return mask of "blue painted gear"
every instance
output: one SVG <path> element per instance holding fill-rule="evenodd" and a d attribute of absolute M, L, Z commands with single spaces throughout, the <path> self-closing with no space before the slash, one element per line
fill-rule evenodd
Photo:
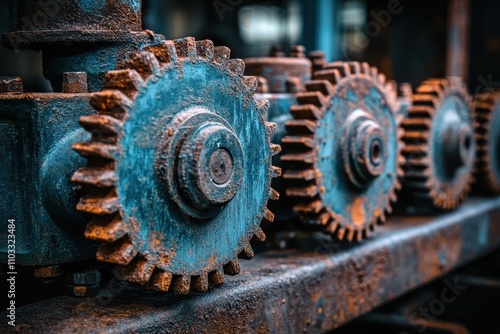
<path fill-rule="evenodd" d="M 500 194 L 500 91 L 496 90 L 492 91 L 486 91 L 475 96 L 474 107 L 474 120 L 477 148 L 476 160 L 474 174 L 476 180 L 475 191 L 481 194 L 494 195 Z"/>
<path fill-rule="evenodd" d="M 191 37 L 157 45 L 135 54 L 117 70 L 106 74 L 106 90 L 91 95 L 91 104 L 98 111 L 97 115 L 81 118 L 80 123 L 93 134 L 91 141 L 73 145 L 75 150 L 89 159 L 89 166 L 74 173 L 73 181 L 90 187 L 90 193 L 79 202 L 77 210 L 94 215 L 94 219 L 88 224 L 85 234 L 87 238 L 103 241 L 97 253 L 98 260 L 117 264 L 116 276 L 130 282 L 146 285 L 151 289 L 186 294 L 191 290 L 206 291 L 210 283 L 216 285 L 223 284 L 224 274 L 234 275 L 239 272 L 238 257 L 248 259 L 254 257 L 250 242 L 253 237 L 263 242 L 265 235 L 259 226 L 262 219 L 273 221 L 274 215 L 265 207 L 269 198 L 277 199 L 279 195 L 270 187 L 271 179 L 280 175 L 280 169 L 272 166 L 272 156 L 279 152 L 280 147 L 269 143 L 275 124 L 263 121 L 269 102 L 254 97 L 258 79 L 243 76 L 244 64 L 242 60 L 229 58 L 229 48 L 215 47 L 211 41 L 196 41 Z"/>
<path fill-rule="evenodd" d="M 404 152 L 407 163 L 405 167 L 404 189 L 402 193 L 407 201 L 411 204 L 417 203 L 421 206 L 427 204 L 434 207 L 447 210 L 455 208 L 464 201 L 470 189 L 474 179 L 473 174 L 474 160 L 476 149 L 473 121 L 470 109 L 470 99 L 465 85 L 459 78 L 452 77 L 444 79 L 430 79 L 422 83 L 417 89 L 413 97 L 411 106 L 408 111 L 408 116 L 403 123 L 405 134 L 403 139 L 406 145 Z"/>
<path fill-rule="evenodd" d="M 368 236 L 375 229 L 375 225 L 384 221 L 386 212 L 392 212 L 391 202 L 396 201 L 396 190 L 400 188 L 399 178 L 403 175 L 402 166 L 404 162 L 401 152 L 403 144 L 401 140 L 402 131 L 400 127 L 401 117 L 396 115 L 398 108 L 397 97 L 386 81 L 384 76 L 378 73 L 377 69 L 365 63 L 349 62 L 335 62 L 314 73 L 313 80 L 306 83 L 307 92 L 297 94 L 299 105 L 290 107 L 294 118 L 286 124 L 288 135 L 282 140 L 284 151 L 282 158 L 284 165 L 284 177 L 287 181 L 286 195 L 295 199 L 294 209 L 302 214 L 305 220 L 341 240 L 360 240 Z"/>

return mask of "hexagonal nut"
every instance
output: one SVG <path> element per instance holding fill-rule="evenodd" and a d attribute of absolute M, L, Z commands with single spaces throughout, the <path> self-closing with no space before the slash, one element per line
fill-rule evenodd
<path fill-rule="evenodd" d="M 100 284 L 96 284 L 96 285 L 87 286 L 73 285 L 68 285 L 67 290 L 68 294 L 78 297 L 92 297 L 96 296 L 100 288 Z"/>
<path fill-rule="evenodd" d="M 72 273 L 67 276 L 67 282 L 71 284 L 78 285 L 93 285 L 97 284 L 101 282 L 101 275 L 99 271 L 97 270 L 88 270 L 88 271 Z"/>
<path fill-rule="evenodd" d="M 23 84 L 21 78 L 17 77 L 9 76 L 0 76 L 0 93 L 22 93 L 23 91 Z"/>
<path fill-rule="evenodd" d="M 57 277 L 62 275 L 62 267 L 59 265 L 53 265 L 55 266 L 50 266 L 38 268 L 37 267 L 34 271 L 35 277 L 44 278 L 50 278 Z"/>

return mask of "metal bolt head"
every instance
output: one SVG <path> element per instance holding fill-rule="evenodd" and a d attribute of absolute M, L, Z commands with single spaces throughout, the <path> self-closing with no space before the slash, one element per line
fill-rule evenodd
<path fill-rule="evenodd" d="M 17 77 L 9 76 L 0 76 L 0 93 L 23 93 L 23 84 L 21 78 Z"/>
<path fill-rule="evenodd" d="M 69 285 L 67 288 L 67 292 L 71 295 L 78 297 L 92 297 L 96 296 L 100 288 L 100 285 L 96 284 L 96 285 L 87 286 L 73 285 Z"/>
<path fill-rule="evenodd" d="M 62 275 L 62 270 L 61 266 L 57 265 L 53 266 L 50 266 L 38 268 L 37 267 L 34 271 L 35 277 L 44 278 L 50 278 L 57 277 Z"/>
<path fill-rule="evenodd" d="M 78 285 L 93 285 L 97 284 L 101 282 L 101 275 L 99 271 L 97 270 L 88 270 L 88 271 L 72 273 L 71 274 L 67 276 L 67 282 L 71 284 Z"/>
<path fill-rule="evenodd" d="M 88 93 L 87 78 L 87 72 L 65 72 L 63 75 L 63 80 L 62 89 L 64 93 Z"/>

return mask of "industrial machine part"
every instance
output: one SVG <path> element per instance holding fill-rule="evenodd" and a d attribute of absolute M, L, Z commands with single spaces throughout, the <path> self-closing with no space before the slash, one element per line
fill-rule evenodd
<path fill-rule="evenodd" d="M 475 192 L 482 194 L 496 195 L 500 194 L 500 91 L 485 91 L 475 97 L 474 106 L 474 121 L 476 137 L 477 149 L 475 168 L 474 176 L 476 180 L 474 187 Z"/>
<path fill-rule="evenodd" d="M 406 145 L 404 154 L 407 161 L 402 194 L 409 203 L 413 204 L 418 203 L 419 207 L 428 206 L 443 209 L 452 209 L 456 207 L 465 199 L 473 181 L 472 173 L 474 165 L 476 150 L 473 121 L 469 106 L 469 98 L 465 86 L 459 78 L 452 77 L 445 79 L 432 79 L 425 81 L 418 87 L 411 106 L 408 111 L 408 115 L 403 124 L 405 131 L 403 139 Z"/>
<path fill-rule="evenodd" d="M 313 63 L 305 57 L 305 47 L 298 45 L 291 47 L 290 57 L 286 56 L 279 46 L 274 46 L 270 52 L 269 57 L 259 57 L 249 58 L 244 60 L 246 65 L 245 74 L 259 77 L 259 85 L 257 97 L 269 100 L 270 106 L 267 115 L 268 120 L 277 124 L 277 128 L 273 135 L 272 140 L 273 143 L 281 144 L 281 140 L 286 134 L 285 123 L 293 118 L 290 112 L 290 107 L 298 103 L 296 97 L 296 93 L 305 91 L 305 82 L 311 79 Z M 290 222 L 298 217 L 290 208 L 289 199 L 283 191 L 285 187 L 283 178 L 278 178 L 272 181 L 273 188 L 277 190 L 281 195 L 280 201 L 270 202 L 270 208 L 276 215 L 276 219 L 280 222 Z M 281 167 L 281 154 L 277 154 L 273 160 L 273 165 Z"/>
<path fill-rule="evenodd" d="M 264 241 L 265 235 L 259 226 L 262 219 L 273 221 L 274 216 L 266 207 L 268 199 L 277 199 L 279 194 L 270 187 L 271 179 L 280 175 L 280 169 L 271 165 L 272 156 L 280 151 L 280 147 L 269 143 L 275 125 L 264 121 L 269 102 L 254 97 L 258 78 L 243 76 L 245 65 L 241 59 L 229 59 L 230 50 L 225 47 L 214 47 L 211 41 L 196 41 L 190 37 L 151 46 L 133 55 L 116 70 L 106 73 L 105 90 L 91 95 L 90 102 L 99 114 L 80 118 L 80 124 L 93 134 L 91 141 L 74 144 L 73 149 L 89 159 L 89 165 L 74 174 L 72 180 L 91 189 L 78 205 L 78 210 L 93 216 L 85 231 L 86 238 L 102 241 L 97 254 L 98 260 L 118 264 L 117 276 L 130 282 L 146 285 L 151 289 L 186 294 L 191 290 L 206 291 L 210 283 L 216 285 L 223 284 L 225 274 L 234 275 L 239 273 L 238 257 L 250 260 L 254 255 L 250 242 L 252 238 Z"/>
<path fill-rule="evenodd" d="M 349 62 L 335 62 L 324 66 L 322 70 L 314 73 L 313 80 L 306 83 L 306 92 L 297 93 L 298 105 L 290 107 L 294 119 L 286 122 L 287 136 L 283 138 L 283 154 L 281 158 L 285 167 L 283 177 L 286 181 L 286 194 L 295 200 L 294 210 L 303 215 L 303 220 L 342 240 L 360 240 L 370 234 L 374 229 L 376 224 L 384 221 L 386 212 L 391 212 L 391 202 L 396 201 L 396 190 L 400 188 L 399 178 L 403 175 L 402 166 L 404 162 L 401 151 L 403 145 L 401 141 L 400 117 L 396 115 L 398 108 L 397 97 L 386 82 L 385 76 L 378 73 L 377 69 L 365 63 Z"/>
<path fill-rule="evenodd" d="M 76 211 L 75 207 L 82 194 L 82 188 L 70 182 L 72 173 L 79 168 L 85 166 L 86 161 L 70 148 L 73 143 L 88 140 L 91 135 L 78 125 L 78 118 L 96 113 L 89 105 L 89 93 L 104 88 L 104 73 L 113 69 L 131 53 L 139 50 L 148 45 L 160 43 L 164 38 L 147 31 L 140 31 L 141 14 L 139 0 L 101 1 L 97 3 L 80 0 L 68 0 L 63 3 L 26 0 L 12 2 L 11 6 L 17 13 L 17 31 L 7 33 L 2 36 L 2 42 L 14 50 L 31 49 L 42 51 L 44 76 L 49 79 L 54 92 L 48 93 L 24 93 L 21 78 L 0 78 L 0 146 L 3 153 L 0 158 L 2 169 L 0 185 L 5 191 L 0 196 L 0 208 L 3 223 L 12 218 L 16 220 L 17 265 L 44 267 L 94 258 L 96 245 L 82 236 L 87 218 Z M 0 246 L 1 263 L 7 261 L 7 243 Z M 7 240 L 5 227 L 0 233 Z"/>
<path fill-rule="evenodd" d="M 412 105 L 413 89 L 410 83 L 398 83 L 393 80 L 389 80 L 388 83 L 393 91 L 394 91 L 398 98 L 399 105 L 398 114 L 405 118 L 409 117 L 408 116 L 408 108 Z"/>

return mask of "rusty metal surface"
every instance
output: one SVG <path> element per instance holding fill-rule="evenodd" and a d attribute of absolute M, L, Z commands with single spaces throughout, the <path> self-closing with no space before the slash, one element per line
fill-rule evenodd
<path fill-rule="evenodd" d="M 468 78 L 469 64 L 469 51 L 470 29 L 470 0 L 449 0 L 448 19 L 448 35 L 446 55 L 446 76 L 456 76 L 467 82 Z"/>
<path fill-rule="evenodd" d="M 486 195 L 496 195 L 500 194 L 500 91 L 486 91 L 474 97 L 474 120 L 477 149 L 474 175 L 476 182 L 473 189 L 475 193 Z"/>
<path fill-rule="evenodd" d="M 154 45 L 132 55 L 121 67 L 105 74 L 105 90 L 90 95 L 90 103 L 98 114 L 80 118 L 80 124 L 93 135 L 90 141 L 74 143 L 73 149 L 88 159 L 88 166 L 80 169 L 73 175 L 72 181 L 88 188 L 90 193 L 80 199 L 77 210 L 93 216 L 84 233 L 87 238 L 102 242 L 97 253 L 97 260 L 118 265 L 116 277 L 160 291 L 187 295 L 191 290 L 206 291 L 210 284 L 221 285 L 225 275 L 237 275 L 240 269 L 238 258 L 250 259 L 255 255 L 249 242 L 253 238 L 261 240 L 266 238 L 260 226 L 262 219 L 272 222 L 274 215 L 266 206 L 269 199 L 276 199 L 280 196 L 271 187 L 271 179 L 280 176 L 280 169 L 272 165 L 272 156 L 279 152 L 280 146 L 269 143 L 275 125 L 264 120 L 268 105 L 267 100 L 256 98 L 257 78 L 243 75 L 245 65 L 241 59 L 230 59 L 230 50 L 226 47 L 215 47 L 210 40 L 195 41 L 191 36 Z"/>
<path fill-rule="evenodd" d="M 18 308 L 16 312 L 18 331 L 28 333 L 48 332 L 79 333 L 86 332 L 115 333 L 125 332 L 144 333 L 160 332 L 171 333 L 267 333 L 280 332 L 295 333 L 304 332 L 319 333 L 331 330 L 404 293 L 447 273 L 451 270 L 500 246 L 500 199 L 473 199 L 454 212 L 438 217 L 393 218 L 369 239 L 357 244 L 340 244 L 314 241 L 298 250 L 265 253 L 257 256 L 254 261 L 241 265 L 241 275 L 227 279 L 225 286 L 210 289 L 207 294 L 194 294 L 187 296 L 168 296 L 152 292 L 140 291 L 130 287 L 116 292 L 105 304 L 95 298 L 83 299 L 60 297 Z M 2 323 L 2 332 L 15 332 Z"/>
<path fill-rule="evenodd" d="M 322 70 L 314 73 L 313 80 L 305 83 L 307 91 L 297 94 L 298 105 L 290 107 L 294 119 L 286 123 L 287 135 L 282 139 L 283 153 L 281 158 L 284 169 L 283 177 L 287 184 L 285 194 L 294 200 L 294 210 L 302 215 L 305 222 L 317 227 L 341 240 L 360 240 L 370 235 L 374 230 L 376 225 L 385 221 L 386 214 L 392 212 L 392 204 L 396 199 L 396 190 L 400 189 L 400 179 L 403 174 L 402 166 L 404 161 L 401 152 L 403 145 L 401 140 L 402 131 L 400 127 L 402 117 L 397 114 L 398 109 L 397 96 L 386 81 L 385 76 L 366 63 L 348 62 L 334 62 L 324 66 Z"/>
<path fill-rule="evenodd" d="M 459 77 L 450 77 L 446 79 L 430 79 L 423 82 L 417 89 L 413 97 L 412 105 L 408 110 L 408 117 L 404 120 L 403 125 L 405 132 L 403 139 L 406 145 L 403 151 L 406 161 L 402 195 L 407 204 L 416 204 L 421 207 L 429 206 L 447 210 L 455 208 L 464 201 L 470 191 L 473 180 L 472 175 L 476 152 L 476 145 L 473 120 L 469 106 L 470 99 L 465 86 Z"/>

